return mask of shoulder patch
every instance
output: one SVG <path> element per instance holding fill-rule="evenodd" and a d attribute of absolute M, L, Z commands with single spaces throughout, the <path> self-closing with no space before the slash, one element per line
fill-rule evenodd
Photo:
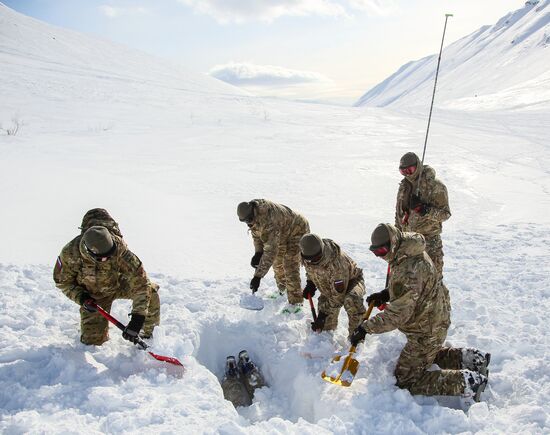
<path fill-rule="evenodd" d="M 335 290 L 339 293 L 343 293 L 345 290 L 345 284 L 344 280 L 335 280 L 334 282 L 334 286 Z"/>
<path fill-rule="evenodd" d="M 132 270 L 138 270 L 141 265 L 142 264 L 140 259 L 134 254 L 129 250 L 127 250 L 122 256 L 123 260 L 129 265 Z"/>
<path fill-rule="evenodd" d="M 59 255 L 57 258 L 55 267 L 56 271 L 60 272 L 62 270 L 63 264 L 61 259 Z"/>

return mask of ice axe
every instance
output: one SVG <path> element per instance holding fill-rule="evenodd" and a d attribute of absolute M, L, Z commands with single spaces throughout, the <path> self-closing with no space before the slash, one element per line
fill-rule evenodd
<path fill-rule="evenodd" d="M 317 315 L 316 313 L 314 304 L 312 299 L 311 294 L 308 293 L 308 298 L 314 322 L 317 320 Z"/>
<path fill-rule="evenodd" d="M 177 358 L 159 355 L 147 350 L 149 346 L 140 338 L 136 337 L 135 344 L 141 349 L 147 351 L 148 354 L 157 360 L 169 363 L 178 366 L 184 367 L 183 365 Z M 127 326 L 124 325 L 101 307 L 92 301 L 86 301 L 85 304 L 92 307 L 102 316 L 107 320 L 115 325 L 119 330 L 124 331 Z"/>
<path fill-rule="evenodd" d="M 326 381 L 338 385 L 348 387 L 350 386 L 358 370 L 359 362 L 353 358 L 353 354 L 357 351 L 355 346 L 351 346 L 348 353 L 342 364 L 341 361 L 342 356 L 338 355 L 333 358 L 329 366 L 320 376 Z M 368 320 L 375 304 L 371 302 L 365 315 L 363 320 Z"/>

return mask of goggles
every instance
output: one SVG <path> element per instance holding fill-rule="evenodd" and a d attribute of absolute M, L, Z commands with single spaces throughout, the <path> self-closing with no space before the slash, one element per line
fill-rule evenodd
<path fill-rule="evenodd" d="M 417 168 L 417 166 L 415 165 L 410 165 L 412 166 L 404 167 L 400 167 L 399 170 L 402 175 L 405 176 L 414 174 Z"/>
<path fill-rule="evenodd" d="M 374 255 L 378 257 L 383 257 L 389 253 L 390 251 L 390 245 L 385 244 L 387 245 L 373 246 L 369 248 Z"/>
<path fill-rule="evenodd" d="M 104 253 L 98 254 L 94 252 L 84 243 L 87 252 L 94 260 L 99 262 L 103 262 L 107 261 L 112 257 L 116 250 L 116 244 L 114 244 L 114 242 L 112 247 L 108 252 Z"/>
<path fill-rule="evenodd" d="M 305 263 L 310 264 L 315 264 L 319 263 L 322 258 L 323 254 L 322 251 L 312 256 L 306 256 L 302 254 L 301 253 L 301 257 Z"/>

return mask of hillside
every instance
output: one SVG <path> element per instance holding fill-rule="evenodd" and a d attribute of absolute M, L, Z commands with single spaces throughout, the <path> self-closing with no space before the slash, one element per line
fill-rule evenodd
<path fill-rule="evenodd" d="M 546 110 L 550 105 L 550 0 L 543 0 L 539 2 L 527 2 L 524 7 L 503 17 L 495 25 L 483 27 L 471 34 L 445 47 L 443 51 L 436 99 L 438 108 L 473 110 L 523 109 Z M 437 54 L 406 64 L 385 80 L 367 92 L 356 102 L 355 106 L 373 106 L 406 109 L 417 107 L 429 107 L 437 61 Z M 450 18 L 449 26 L 453 26 L 453 21 L 461 17 Z"/>

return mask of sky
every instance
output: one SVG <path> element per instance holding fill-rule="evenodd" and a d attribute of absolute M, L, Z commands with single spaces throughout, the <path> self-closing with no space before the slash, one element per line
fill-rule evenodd
<path fill-rule="evenodd" d="M 500 17 L 525 5 L 522 0 L 203 0 L 0 0 L 17 11 L 55 25 L 98 36 L 183 64 L 190 70 L 207 74 L 244 88 L 258 95 L 341 104 L 352 104 L 365 92 L 391 74 L 405 63 L 437 52 L 441 41 L 445 13 L 454 13 L 448 25 L 445 43 L 447 45 L 487 24 L 494 24 Z"/>

